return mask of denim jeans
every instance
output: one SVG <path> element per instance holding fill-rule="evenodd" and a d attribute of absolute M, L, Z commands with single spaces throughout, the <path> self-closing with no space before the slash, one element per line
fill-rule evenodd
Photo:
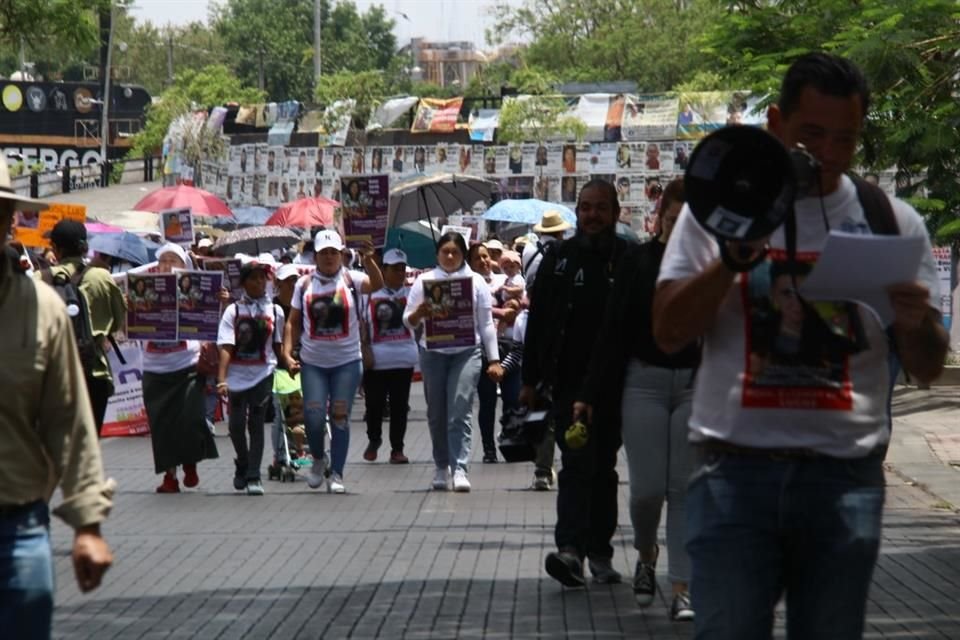
<path fill-rule="evenodd" d="M 306 432 L 311 453 L 315 459 L 322 459 L 325 448 L 325 429 L 328 416 L 331 427 L 331 467 L 333 472 L 343 477 L 344 470 L 349 444 L 350 416 L 362 375 L 362 364 L 360 359 L 335 367 L 318 367 L 304 363 L 301 370 Z"/>
<path fill-rule="evenodd" d="M 14 638 L 49 638 L 51 633 L 54 586 L 54 573 L 49 532 L 49 513 L 46 503 L 39 501 L 15 511 L 0 515 L 0 631 L 0 636 Z"/>
<path fill-rule="evenodd" d="M 420 362 L 427 404 L 427 416 L 431 437 L 434 462 L 438 469 L 449 468 L 467 470 L 471 448 L 471 411 L 480 373 L 481 359 L 481 347 L 477 347 L 453 354 L 438 353 L 424 349 L 420 349 Z"/>
<path fill-rule="evenodd" d="M 652 551 L 657 541 L 657 534 L 665 498 L 667 503 L 666 538 L 669 564 L 668 577 L 672 583 L 687 583 L 690 578 L 690 562 L 684 546 L 686 539 L 686 491 L 693 464 L 691 447 L 688 441 L 688 424 L 691 412 L 693 372 L 689 369 L 670 369 L 651 366 L 632 358 L 627 367 L 622 400 L 622 440 L 628 463 L 630 494 L 629 503 L 634 535 L 634 546 L 639 552 Z"/>
<path fill-rule="evenodd" d="M 229 423 L 229 433 L 240 465 L 246 464 L 246 480 L 260 480 L 260 470 L 264 446 L 264 425 L 266 408 L 272 397 L 273 376 L 271 374 L 248 390 L 229 393 L 230 410 Z M 247 437 L 249 431 L 249 444 Z"/>
<path fill-rule="evenodd" d="M 793 640 L 858 639 L 862 637 L 868 591 L 879 548 L 885 488 L 881 454 L 858 459 L 814 458 L 775 458 L 770 455 L 701 452 L 702 460 L 691 481 L 687 494 L 688 549 L 692 562 L 692 603 L 696 613 L 696 639 L 701 640 L 766 640 L 772 636 L 773 611 L 781 595 L 786 594 L 788 637 Z"/>

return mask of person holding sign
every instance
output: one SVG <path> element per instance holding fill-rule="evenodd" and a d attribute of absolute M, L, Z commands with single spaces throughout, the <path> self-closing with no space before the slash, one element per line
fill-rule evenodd
<path fill-rule="evenodd" d="M 345 493 L 343 474 L 349 443 L 350 413 L 362 375 L 360 295 L 373 293 L 383 287 L 383 277 L 374 258 L 372 245 L 367 243 L 359 249 L 367 274 L 343 268 L 341 252 L 344 248 L 343 240 L 335 230 L 320 230 L 314 240 L 316 271 L 311 275 L 302 277 L 295 287 L 284 339 L 283 359 L 292 377 L 302 370 L 307 436 L 314 462 L 307 476 L 307 484 L 314 489 L 322 487 L 326 465 L 323 457 L 326 424 L 329 418 L 331 429 L 331 474 L 328 490 L 333 493 Z M 300 363 L 293 359 L 294 346 L 300 343 Z"/>
<path fill-rule="evenodd" d="M 466 263 L 467 249 L 463 236 L 456 232 L 442 234 L 438 242 L 438 267 L 418 276 L 410 292 L 404 314 L 404 322 L 412 330 L 424 329 L 420 342 L 420 362 L 428 403 L 428 421 L 433 447 L 433 456 L 436 468 L 432 485 L 433 490 L 448 490 L 452 467 L 454 491 L 469 492 L 471 487 L 468 477 L 468 466 L 471 450 L 471 411 L 481 368 L 481 353 L 485 352 L 489 363 L 486 372 L 494 382 L 499 382 L 503 374 L 492 313 L 492 297 L 482 277 L 472 271 Z"/>

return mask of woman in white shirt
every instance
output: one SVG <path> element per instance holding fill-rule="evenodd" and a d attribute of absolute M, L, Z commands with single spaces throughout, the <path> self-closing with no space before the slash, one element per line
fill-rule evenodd
<path fill-rule="evenodd" d="M 142 341 L 143 396 L 149 424 L 156 473 L 165 473 L 163 481 L 155 490 L 159 493 L 178 493 L 180 490 L 176 467 L 182 466 L 184 472 L 183 485 L 191 489 L 199 483 L 196 464 L 201 460 L 218 458 L 218 452 L 205 418 L 204 378 L 196 373 L 201 344 L 196 341 Z M 169 242 L 157 250 L 158 272 L 170 273 L 175 269 L 193 269 L 192 261 L 181 246 Z"/>
<path fill-rule="evenodd" d="M 335 230 L 323 230 L 317 233 L 314 241 L 316 272 L 299 280 L 295 288 L 284 338 L 284 356 L 291 376 L 301 370 L 307 436 L 314 462 L 306 477 L 310 488 L 319 488 L 324 482 L 325 463 L 323 457 L 325 438 L 325 427 L 328 417 L 331 427 L 331 474 L 328 490 L 334 493 L 344 493 L 343 473 L 349 445 L 350 414 L 362 374 L 360 338 L 360 296 L 380 289 L 383 285 L 382 275 L 373 257 L 372 245 L 360 249 L 367 274 L 345 269 L 342 264 L 343 241 Z M 300 342 L 300 364 L 292 360 L 293 346 Z"/>
<path fill-rule="evenodd" d="M 439 237 L 437 254 L 438 267 L 418 276 L 411 289 L 404 315 L 404 323 L 416 332 L 424 324 L 423 334 L 420 340 L 420 364 L 425 387 L 428 419 L 436 468 L 432 487 L 436 490 L 447 490 L 452 467 L 454 491 L 465 492 L 471 488 L 467 473 L 471 447 L 471 410 L 481 367 L 481 352 L 485 352 L 489 363 L 486 373 L 497 383 L 502 377 L 496 333 L 491 312 L 492 298 L 484 279 L 466 265 L 467 248 L 462 236 L 454 231 Z M 428 298 L 424 293 L 425 286 L 430 288 L 431 294 Z"/>

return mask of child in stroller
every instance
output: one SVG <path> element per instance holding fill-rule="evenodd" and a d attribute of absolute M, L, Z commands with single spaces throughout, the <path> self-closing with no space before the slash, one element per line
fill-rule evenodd
<path fill-rule="evenodd" d="M 304 422 L 303 401 L 299 378 L 293 380 L 286 371 L 278 369 L 275 373 L 274 382 L 274 393 L 276 416 L 273 429 L 274 461 L 268 468 L 268 479 L 293 482 L 298 468 L 312 465 L 312 459 L 308 452 Z"/>

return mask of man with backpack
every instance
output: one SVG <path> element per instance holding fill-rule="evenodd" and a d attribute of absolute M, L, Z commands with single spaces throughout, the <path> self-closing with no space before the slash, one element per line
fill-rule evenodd
<path fill-rule="evenodd" d="M 670 353 L 703 336 L 703 354 L 694 395 L 689 435 L 701 458 L 687 492 L 687 546 L 692 562 L 692 604 L 696 612 L 696 637 L 709 640 L 771 637 L 776 604 L 785 593 L 789 638 L 862 638 L 867 596 L 879 548 L 884 495 L 883 457 L 889 438 L 890 354 L 895 351 L 904 369 L 920 381 L 930 381 L 940 374 L 949 342 L 937 309 L 938 280 L 923 219 L 907 204 L 897 199 L 875 198 L 848 174 L 869 107 L 869 90 L 861 71 L 847 59 L 818 52 L 798 57 L 786 72 L 778 102 L 768 110 L 768 130 L 790 150 L 801 145 L 814 157 L 814 190 L 795 199 L 793 219 L 759 242 L 726 242 L 725 249 L 697 223 L 687 206 L 682 211 L 663 257 L 654 306 L 654 335 L 659 347 Z M 866 234 L 894 233 L 923 237 L 926 248 L 915 280 L 887 287 L 895 317 L 887 328 L 864 307 L 850 303 L 809 303 L 798 293 L 798 285 L 816 262 L 831 229 Z"/>
<path fill-rule="evenodd" d="M 126 315 L 126 298 L 106 269 L 84 265 L 83 257 L 87 254 L 87 233 L 83 224 L 73 220 L 60 220 L 50 232 L 50 241 L 59 265 L 40 271 L 40 277 L 58 292 L 64 300 L 70 312 L 77 311 L 71 317 L 99 437 L 102 428 L 108 400 L 114 390 L 113 379 L 106 353 L 106 344 L 112 334 L 124 327 Z"/>

